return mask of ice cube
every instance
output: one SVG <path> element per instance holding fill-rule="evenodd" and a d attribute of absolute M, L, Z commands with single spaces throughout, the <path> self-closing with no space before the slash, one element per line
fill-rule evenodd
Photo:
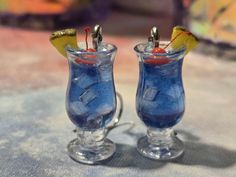
<path fill-rule="evenodd" d="M 97 115 L 97 116 L 101 116 L 109 114 L 112 110 L 113 112 L 113 108 L 112 105 L 106 104 L 105 104 L 101 106 L 96 109 Z"/>
<path fill-rule="evenodd" d="M 160 74 L 163 76 L 167 76 L 171 75 L 171 70 L 168 68 L 164 68 L 160 70 Z"/>
<path fill-rule="evenodd" d="M 168 93 L 166 94 L 174 99 L 177 99 L 182 95 L 183 91 L 182 87 L 178 84 L 174 84 L 176 85 L 173 85 L 168 89 L 166 93 Z"/>
<path fill-rule="evenodd" d="M 105 120 L 104 117 L 105 116 L 111 113 L 112 113 L 113 109 L 112 105 L 106 104 L 104 105 L 102 105 L 97 108 L 93 114 L 89 115 L 86 119 L 86 120 L 88 123 L 88 125 L 87 126 L 91 128 L 95 128 L 99 127 L 106 122 L 103 121 L 108 121 L 109 123 L 110 119 L 109 120 Z"/>
<path fill-rule="evenodd" d="M 74 82 L 81 88 L 85 89 L 98 82 L 98 81 L 97 77 L 88 75 L 86 74 L 81 74 L 83 75 L 79 75 L 81 76 L 76 78 L 72 81 Z"/>
<path fill-rule="evenodd" d="M 177 110 L 179 106 L 178 104 L 178 102 L 179 104 L 178 99 L 175 99 L 177 98 L 172 96 L 174 95 L 170 95 L 166 93 L 162 93 L 158 95 L 157 100 L 158 108 L 165 113 L 167 111 L 173 111 Z"/>
<path fill-rule="evenodd" d="M 171 76 L 175 77 L 178 72 L 178 68 L 174 65 L 172 66 L 170 66 L 166 67 L 168 66 L 161 68 L 160 73 L 162 76 Z"/>
<path fill-rule="evenodd" d="M 101 128 L 101 127 L 103 123 L 103 116 L 98 116 L 100 117 L 95 116 L 95 114 L 94 114 L 90 115 L 90 116 L 86 118 L 86 128 L 89 129 L 96 129 Z"/>
<path fill-rule="evenodd" d="M 94 113 L 90 115 L 90 116 L 86 118 L 89 122 L 90 121 L 94 119 L 98 119 L 101 118 L 106 115 L 112 112 L 113 111 L 113 107 L 111 105 L 107 104 L 103 105 L 102 105 L 97 108 Z"/>
<path fill-rule="evenodd" d="M 154 47 L 152 42 L 149 42 L 145 48 L 144 47 L 144 52 L 151 52 L 152 51 Z"/>
<path fill-rule="evenodd" d="M 80 101 L 77 101 L 73 102 L 70 104 L 71 110 L 73 113 L 74 114 L 79 115 L 83 115 L 87 113 L 88 112 L 88 108 Z"/>
<path fill-rule="evenodd" d="M 149 88 L 145 88 L 147 89 L 145 90 L 143 95 L 143 99 L 149 101 L 154 101 L 156 96 L 159 92 L 160 91 L 156 88 L 152 87 L 147 87 Z"/>
<path fill-rule="evenodd" d="M 108 81 L 112 80 L 112 64 L 110 63 L 104 63 L 106 64 L 102 64 L 98 67 L 98 71 L 100 76 L 100 81 Z"/>
<path fill-rule="evenodd" d="M 97 97 L 97 95 L 95 91 L 91 88 L 88 89 L 79 96 L 79 100 L 85 105 L 86 105 Z"/>

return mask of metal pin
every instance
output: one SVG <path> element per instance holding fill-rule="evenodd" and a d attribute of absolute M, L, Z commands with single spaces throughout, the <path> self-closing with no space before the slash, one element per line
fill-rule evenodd
<path fill-rule="evenodd" d="M 151 36 L 148 37 L 148 42 L 154 43 L 153 42 L 153 37 Z"/>
<path fill-rule="evenodd" d="M 93 29 L 92 36 L 93 42 L 92 40 L 93 46 L 93 47 L 96 51 L 97 50 L 99 45 L 102 41 L 103 37 L 102 39 L 102 27 L 101 26 L 97 24 L 98 25 L 95 25 Z"/>
<path fill-rule="evenodd" d="M 156 26 L 152 27 L 152 28 L 150 32 L 151 35 L 148 39 L 149 42 L 153 42 L 153 43 L 155 47 L 159 47 L 159 42 L 160 36 L 158 30 Z"/>

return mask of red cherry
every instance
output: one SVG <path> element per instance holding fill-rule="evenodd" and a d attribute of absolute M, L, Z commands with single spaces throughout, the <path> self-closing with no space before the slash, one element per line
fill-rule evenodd
<path fill-rule="evenodd" d="M 78 57 L 78 58 L 75 59 L 75 62 L 79 64 L 82 64 L 80 63 L 85 64 L 94 64 L 97 62 L 93 61 L 84 60 Z"/>
<path fill-rule="evenodd" d="M 165 57 L 158 59 L 147 59 L 146 58 L 145 63 L 156 65 L 161 65 L 169 63 L 171 60 L 170 60 Z"/>
<path fill-rule="evenodd" d="M 86 58 L 93 59 L 97 58 L 96 57 L 95 55 L 87 55 Z M 96 50 L 92 48 L 90 48 L 85 51 L 87 52 L 96 52 Z"/>
<path fill-rule="evenodd" d="M 79 58 L 77 58 L 76 57 L 75 62 L 79 64 L 81 63 L 86 64 L 94 64 L 97 62 L 95 61 L 83 60 Z M 86 58 L 93 59 L 97 58 L 96 57 L 95 55 L 87 55 Z M 92 48 L 90 48 L 84 51 L 88 52 L 96 52 L 96 50 Z"/>
<path fill-rule="evenodd" d="M 163 49 L 158 47 L 154 47 L 156 48 L 153 48 L 152 53 L 165 53 L 167 52 Z"/>
<path fill-rule="evenodd" d="M 161 65 L 169 63 L 171 60 L 164 56 L 153 56 L 152 58 L 148 59 L 145 60 L 145 63 L 156 65 Z M 152 53 L 158 53 L 163 54 L 167 52 L 163 49 L 158 47 L 155 47 L 152 51 Z"/>

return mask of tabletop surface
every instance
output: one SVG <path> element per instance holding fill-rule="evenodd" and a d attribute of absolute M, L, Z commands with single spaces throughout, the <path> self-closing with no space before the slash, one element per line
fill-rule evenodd
<path fill-rule="evenodd" d="M 235 105 L 236 101 L 236 63 L 231 61 L 225 61 L 193 52 L 186 56 L 183 68 L 183 75 L 186 98 L 186 111 L 182 121 L 175 127 L 179 137 L 185 142 L 185 155 L 175 162 L 158 162 L 141 157 L 136 150 L 136 142 L 138 138 L 144 135 L 146 129 L 138 118 L 135 109 L 135 97 L 138 75 L 138 62 L 132 47 L 136 44 L 147 39 L 137 36 L 127 36 L 108 34 L 104 36 L 104 40 L 115 44 L 118 48 L 114 68 L 116 88 L 123 96 L 125 105 L 124 112 L 121 122 L 132 121 L 136 124 L 131 130 L 128 125 L 112 130 L 108 137 L 117 144 L 117 150 L 112 159 L 95 166 L 80 164 L 69 158 L 66 153 L 66 144 L 76 136 L 73 132 L 74 126 L 67 117 L 64 104 L 68 73 L 67 61 L 55 51 L 48 41 L 49 32 L 42 32 L 0 27 L 0 34 L 0 142 L 0 177 L 73 177 L 77 176 L 100 177 L 113 176 L 144 177 L 149 176 L 168 177 L 172 176 L 187 177 L 213 177 L 231 177 L 236 176 L 236 121 L 235 117 L 236 113 Z"/>

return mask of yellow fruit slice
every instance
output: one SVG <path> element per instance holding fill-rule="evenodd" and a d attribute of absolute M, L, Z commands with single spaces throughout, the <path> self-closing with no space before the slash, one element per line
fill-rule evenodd
<path fill-rule="evenodd" d="M 182 49 L 180 48 L 185 47 L 186 49 L 184 56 L 185 55 L 194 48 L 196 47 L 199 41 L 197 37 L 193 34 L 184 28 L 180 26 L 177 26 L 173 28 L 171 39 L 171 47 L 174 49 Z"/>
<path fill-rule="evenodd" d="M 77 46 L 76 29 L 63 29 L 65 30 L 56 31 L 52 33 L 50 37 L 50 41 L 55 48 L 64 56 L 67 57 L 66 51 L 65 48 L 68 45 L 73 48 L 78 48 Z"/>

